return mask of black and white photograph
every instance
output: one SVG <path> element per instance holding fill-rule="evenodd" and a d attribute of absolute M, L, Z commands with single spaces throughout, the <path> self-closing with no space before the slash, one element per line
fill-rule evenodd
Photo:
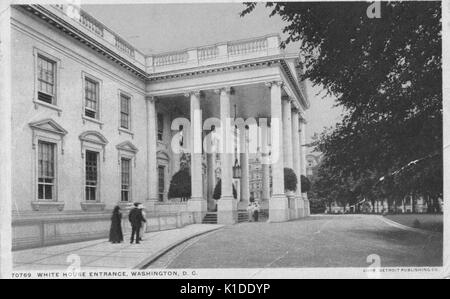
<path fill-rule="evenodd" d="M 271 2 L 205 1 L 36 0 L 30 1 L 5 1 L 0 7 L 0 278 L 38 278 L 123 278 L 172 279 L 221 278 L 262 279 L 285 278 L 444 278 L 449 276 L 448 229 L 444 226 L 449 191 L 449 101 L 450 86 L 446 74 L 450 49 L 446 34 L 449 28 L 450 3 L 435 1 L 305 1 Z M 179 290 L 180 294 L 200 292 L 194 285 Z M 254 288 L 255 293 L 267 292 L 268 284 Z"/>

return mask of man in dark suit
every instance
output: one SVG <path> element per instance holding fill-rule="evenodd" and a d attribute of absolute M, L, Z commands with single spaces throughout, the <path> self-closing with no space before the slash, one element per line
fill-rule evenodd
<path fill-rule="evenodd" d="M 129 220 L 131 224 L 132 230 L 130 243 L 132 244 L 136 236 L 136 244 L 140 244 L 140 230 L 143 222 L 147 222 L 146 221 L 142 214 L 142 210 L 140 209 L 139 208 L 140 203 L 134 203 L 134 207 L 129 213 Z"/>

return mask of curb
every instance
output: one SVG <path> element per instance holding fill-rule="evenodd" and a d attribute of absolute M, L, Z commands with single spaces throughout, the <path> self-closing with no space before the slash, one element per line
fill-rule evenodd
<path fill-rule="evenodd" d="M 389 225 L 408 231 L 414 232 L 425 235 L 430 235 L 437 236 L 441 235 L 440 233 L 426 230 L 410 227 L 399 223 L 384 217 L 385 216 L 379 216 L 378 218 Z"/>
<path fill-rule="evenodd" d="M 144 269 L 154 262 L 162 256 L 176 247 L 185 242 L 199 236 L 215 231 L 219 230 L 224 228 L 226 226 L 220 226 L 222 227 L 213 228 L 213 229 L 197 233 L 190 236 L 177 241 L 170 245 L 162 249 L 151 256 L 142 261 L 137 265 L 132 269 L 140 269 L 138 270 Z"/>

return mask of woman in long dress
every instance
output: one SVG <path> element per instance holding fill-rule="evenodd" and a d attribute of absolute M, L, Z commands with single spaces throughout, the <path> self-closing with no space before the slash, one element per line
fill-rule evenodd
<path fill-rule="evenodd" d="M 111 225 L 109 237 L 109 241 L 113 243 L 121 243 L 123 240 L 123 236 L 121 224 L 122 217 L 122 213 L 120 211 L 120 207 L 116 206 L 113 211 L 111 219 Z"/>

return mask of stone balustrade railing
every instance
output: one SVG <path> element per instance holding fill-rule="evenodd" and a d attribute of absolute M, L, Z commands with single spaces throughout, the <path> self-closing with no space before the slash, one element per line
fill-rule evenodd
<path fill-rule="evenodd" d="M 91 32 L 102 38 L 107 42 L 112 45 L 121 52 L 124 53 L 130 57 L 136 59 L 137 50 L 128 43 L 123 39 L 113 32 L 100 22 L 79 7 L 75 5 L 65 4 L 56 4 L 51 6 L 55 8 L 73 20 L 74 20 L 87 29 Z M 140 56 L 138 60 L 141 64 L 145 64 L 145 56 L 139 52 Z"/>
<path fill-rule="evenodd" d="M 267 38 L 261 38 L 259 39 L 258 39 L 247 41 L 233 43 L 228 46 L 228 51 L 230 55 L 237 55 L 250 53 L 257 52 L 261 52 L 266 51 L 268 47 L 268 43 Z"/>
<path fill-rule="evenodd" d="M 178 53 L 166 54 L 158 55 L 153 57 L 153 62 L 155 66 L 163 66 L 177 64 L 182 64 L 188 61 L 188 53 L 186 52 L 176 52 Z"/>
<path fill-rule="evenodd" d="M 195 67 L 250 59 L 280 54 L 282 53 L 279 47 L 280 41 L 279 35 L 275 34 L 269 35 L 262 37 L 237 41 L 220 43 L 213 45 L 198 47 L 174 52 L 157 54 L 150 56 L 146 56 L 100 22 L 76 5 L 66 4 L 55 4 L 50 6 L 65 15 L 79 24 L 90 32 L 103 39 L 112 48 L 131 59 L 150 74 L 161 72 L 179 70 Z"/>
<path fill-rule="evenodd" d="M 280 40 L 279 35 L 269 35 L 263 37 L 245 40 L 221 43 L 213 45 L 188 49 L 176 52 L 164 53 L 147 57 L 147 73 L 155 73 L 208 65 L 261 57 L 279 54 L 281 54 L 281 49 L 279 48 Z"/>
<path fill-rule="evenodd" d="M 131 46 L 126 42 L 124 40 L 117 36 L 115 36 L 115 44 L 116 48 L 134 58 L 135 56 L 135 52 L 133 47 Z"/>

